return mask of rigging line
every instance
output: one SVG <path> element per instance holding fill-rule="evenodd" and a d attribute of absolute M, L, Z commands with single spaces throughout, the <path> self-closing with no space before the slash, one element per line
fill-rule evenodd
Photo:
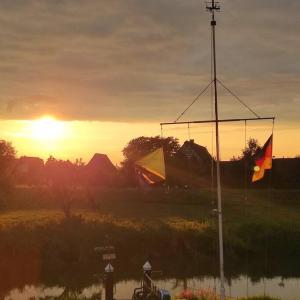
<path fill-rule="evenodd" d="M 218 79 L 217 80 L 223 87 L 225 89 L 235 98 L 245 107 L 254 115 L 258 118 L 260 118 L 260 116 L 252 109 L 244 102 L 232 91 L 227 87 L 223 83 L 223 82 Z"/>
<path fill-rule="evenodd" d="M 196 97 L 188 107 L 180 114 L 174 122 L 175 124 L 186 112 L 200 97 L 201 96 L 202 96 L 213 82 L 212 80 Z"/>
<path fill-rule="evenodd" d="M 273 155 L 274 141 L 273 143 L 274 139 L 274 124 L 275 120 L 273 118 L 272 125 L 272 132 L 271 130 L 272 136 L 272 166 L 270 170 L 269 177 L 269 200 L 271 201 L 273 199 L 273 195 L 272 191 L 273 181 L 272 183 L 273 175 L 272 177 L 273 173 L 272 171 L 273 169 Z"/>
<path fill-rule="evenodd" d="M 245 189 L 244 193 L 244 197 L 245 201 L 247 201 L 248 195 L 248 164 L 247 157 L 244 156 L 244 161 L 245 159 L 244 166 L 244 189 Z M 245 130 L 244 134 L 245 150 L 246 152 L 247 146 L 247 120 L 245 120 L 244 126 L 245 126 L 244 130 Z"/>
<path fill-rule="evenodd" d="M 269 249 L 269 237 L 265 232 L 265 248 L 264 267 L 264 297 L 266 294 L 266 287 L 265 274 L 267 273 L 269 264 L 269 262 L 268 255 L 270 251 L 270 255 L 272 250 L 273 249 Z M 272 175 L 273 165 L 273 161 L 272 162 L 272 166 L 269 173 L 269 177 L 268 190 L 269 190 L 268 197 L 268 201 L 271 202 L 272 198 Z M 273 155 L 273 142 L 274 124 L 275 120 L 273 118 L 272 127 L 272 157 Z M 268 209 L 267 212 L 270 212 L 270 209 Z M 272 159 L 273 160 L 273 156 Z"/>
<path fill-rule="evenodd" d="M 211 123 L 211 199 L 212 211 L 215 207 L 214 192 L 214 123 Z M 211 74 L 211 82 L 213 82 L 213 32 L 211 29 L 211 41 L 210 45 L 211 55 L 210 66 Z M 211 101 L 211 119 L 214 119 L 214 106 L 213 89 L 213 85 L 211 85 L 210 93 Z"/>
<path fill-rule="evenodd" d="M 244 132 L 244 143 L 245 148 L 244 157 L 244 213 L 247 220 L 248 218 L 248 211 L 247 207 L 248 193 L 248 159 L 246 155 L 247 145 L 247 120 L 245 120 L 244 127 L 245 125 Z M 248 274 L 249 270 L 249 243 L 250 245 L 249 237 L 247 237 L 246 242 L 246 290 L 246 296 L 248 299 L 249 289 L 249 278 Z"/>

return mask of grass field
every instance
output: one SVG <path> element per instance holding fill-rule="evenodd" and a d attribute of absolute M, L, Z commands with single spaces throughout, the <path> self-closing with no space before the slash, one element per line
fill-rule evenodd
<path fill-rule="evenodd" d="M 140 235 L 142 239 L 169 239 L 178 237 L 184 240 L 188 248 L 192 248 L 189 240 L 194 240 L 193 244 L 203 241 L 202 250 L 206 252 L 205 242 L 213 243 L 217 238 L 217 217 L 211 212 L 216 206 L 215 194 L 208 190 L 156 190 L 144 191 L 137 189 L 112 189 L 78 190 L 66 193 L 67 198 L 63 198 L 61 193 L 57 195 L 46 188 L 38 189 L 23 188 L 15 190 L 7 201 L 6 209 L 0 213 L 0 225 L 3 233 L 22 227 L 26 231 L 56 227 L 65 222 L 66 218 L 63 208 L 66 202 L 70 208 L 70 215 L 74 217 L 78 228 L 78 236 L 82 230 L 88 233 L 90 226 L 96 231 L 106 230 L 106 235 L 116 238 L 122 244 L 122 238 L 125 234 L 135 236 Z M 266 244 L 274 248 L 273 252 L 278 254 L 295 255 L 300 248 L 300 190 L 248 190 L 246 196 L 243 190 L 223 190 L 223 217 L 225 244 L 228 253 L 239 255 L 244 252 L 251 253 L 258 253 L 262 251 Z"/>
<path fill-rule="evenodd" d="M 81 215 L 85 221 L 102 222 L 110 222 L 124 226 L 155 226 L 162 223 L 181 229 L 197 228 L 204 226 L 211 221 L 212 209 L 216 207 L 215 193 L 205 190 L 175 190 L 167 192 L 163 190 L 155 190 L 147 192 L 136 190 L 105 190 L 91 190 L 87 198 L 84 191 L 77 191 L 71 205 L 71 212 L 75 215 Z M 269 224 L 276 223 L 300 224 L 300 190 L 251 190 L 247 192 L 247 199 L 245 199 L 245 192 L 241 190 L 224 190 L 223 195 L 223 210 L 225 227 L 238 226 L 242 223 L 252 222 Z M 62 208 L 65 200 L 56 198 L 46 189 L 34 189 L 25 188 L 15 190 L 7 201 L 6 208 L 0 212 L 0 227 L 14 226 L 20 223 L 26 223 L 31 226 L 37 224 L 61 221 L 64 217 Z"/>

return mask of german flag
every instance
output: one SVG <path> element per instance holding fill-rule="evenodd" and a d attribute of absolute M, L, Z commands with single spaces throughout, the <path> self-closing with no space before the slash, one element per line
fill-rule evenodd
<path fill-rule="evenodd" d="M 263 148 L 258 151 L 254 156 L 254 163 L 255 163 L 253 176 L 252 177 L 252 182 L 258 181 L 264 177 L 265 170 L 271 169 L 272 167 L 272 155 L 273 139 L 273 135 L 271 135 L 264 145 Z"/>

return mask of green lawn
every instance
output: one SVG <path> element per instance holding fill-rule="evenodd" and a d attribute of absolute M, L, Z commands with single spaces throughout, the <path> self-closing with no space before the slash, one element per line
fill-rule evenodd
<path fill-rule="evenodd" d="M 89 200 L 84 196 L 84 192 L 80 191 L 78 196 L 73 202 L 71 209 L 72 214 L 81 216 L 85 221 L 102 222 L 110 222 L 123 226 L 154 226 L 161 223 L 179 228 L 202 228 L 212 221 L 212 210 L 216 205 L 212 206 L 212 201 L 216 202 L 215 194 L 205 190 L 201 191 L 189 190 L 176 190 L 170 191 L 156 190 L 147 192 L 134 190 L 93 190 Z M 276 224 L 280 223 L 300 225 L 300 190 L 276 190 L 272 191 L 260 190 L 247 191 L 247 200 L 243 190 L 223 190 L 223 210 L 224 226 L 228 228 L 238 226 L 242 223 L 255 222 L 253 223 Z M 25 223 L 31 226 L 51 222 L 57 222 L 65 218 L 62 208 L 64 199 L 53 199 L 47 190 L 29 189 L 23 189 L 14 191 L 11 202 L 8 198 L 6 209 L 2 209 L 0 216 L 0 223 L 1 227 L 13 226 L 19 223 Z"/>

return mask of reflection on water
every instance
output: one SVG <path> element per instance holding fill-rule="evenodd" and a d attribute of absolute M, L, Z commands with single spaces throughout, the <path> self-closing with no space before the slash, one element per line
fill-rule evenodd
<path fill-rule="evenodd" d="M 226 294 L 234 298 L 258 295 L 264 295 L 264 294 L 279 298 L 283 300 L 295 300 L 299 299 L 300 289 L 300 278 L 295 278 L 283 279 L 280 277 L 275 277 L 271 279 L 263 279 L 253 282 L 246 277 L 242 276 L 226 283 Z M 184 280 L 169 279 L 157 281 L 157 285 L 170 291 L 171 291 L 172 295 L 176 295 L 186 287 L 189 289 L 196 290 L 200 288 L 212 289 L 219 287 L 219 281 L 211 277 L 205 277 L 201 278 L 195 278 Z M 4 300 L 13 300 L 36 299 L 50 297 L 56 297 L 62 294 L 65 288 L 61 287 L 51 287 L 27 285 L 21 290 L 15 289 L 10 291 L 4 298 Z M 139 282 L 133 280 L 117 282 L 115 298 L 120 299 L 131 299 L 133 289 L 139 285 Z M 101 284 L 97 285 L 92 285 L 83 289 L 82 291 L 77 292 L 77 296 L 91 297 L 93 294 L 101 292 L 103 288 Z M 104 299 L 104 293 L 102 293 L 102 299 Z"/>
<path fill-rule="evenodd" d="M 49 296 L 52 297 L 56 297 L 62 294 L 62 293 L 64 289 L 59 287 L 54 287 L 48 288 L 43 286 L 39 286 L 27 285 L 21 290 L 17 289 L 12 289 L 8 295 L 4 297 L 4 300 L 11 300 L 9 299 L 15 300 L 32 299 L 36 298 Z"/>

